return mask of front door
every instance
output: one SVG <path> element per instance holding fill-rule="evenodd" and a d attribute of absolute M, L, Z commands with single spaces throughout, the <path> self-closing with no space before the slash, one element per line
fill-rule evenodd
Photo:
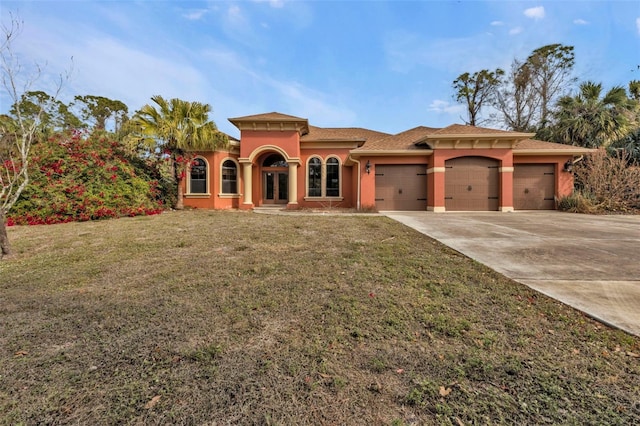
<path fill-rule="evenodd" d="M 263 199 L 265 204 L 286 204 L 288 201 L 288 171 L 267 171 L 263 173 Z"/>

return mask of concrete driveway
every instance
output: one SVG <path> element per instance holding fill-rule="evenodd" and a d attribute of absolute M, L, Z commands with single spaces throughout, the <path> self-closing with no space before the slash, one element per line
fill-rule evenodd
<path fill-rule="evenodd" d="M 415 229 L 476 260 L 512 279 L 584 312 L 592 317 L 640 337 L 640 216 L 595 216 L 546 211 L 542 212 L 451 212 L 443 213 L 421 212 L 382 212 L 387 216 Z"/>

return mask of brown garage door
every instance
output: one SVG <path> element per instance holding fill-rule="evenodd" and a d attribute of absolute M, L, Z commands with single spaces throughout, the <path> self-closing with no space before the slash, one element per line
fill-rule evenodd
<path fill-rule="evenodd" d="M 516 164 L 514 167 L 514 209 L 519 210 L 551 210 L 555 209 L 555 164 Z"/>
<path fill-rule="evenodd" d="M 499 200 L 499 183 L 498 160 L 482 157 L 462 157 L 445 161 L 445 210 L 450 211 L 487 211 L 498 210 Z"/>
<path fill-rule="evenodd" d="M 375 196 L 376 208 L 379 210 L 426 210 L 427 202 L 427 182 L 426 165 L 376 165 L 375 170 Z"/>

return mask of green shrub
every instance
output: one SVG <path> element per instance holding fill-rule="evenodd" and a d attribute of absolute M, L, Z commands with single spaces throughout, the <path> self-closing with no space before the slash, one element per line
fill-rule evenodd
<path fill-rule="evenodd" d="M 37 143 L 33 146 L 29 169 L 30 182 L 7 216 L 8 225 L 19 224 L 48 224 L 128 216 L 157 214 L 162 211 L 163 205 L 158 181 L 152 178 L 152 168 L 146 168 L 143 162 L 128 158 L 119 142 L 97 134 L 88 136 L 78 131 L 56 134 L 48 139 Z"/>
<path fill-rule="evenodd" d="M 571 195 L 561 198 L 558 202 L 558 210 L 576 213 L 593 213 L 597 210 L 594 204 L 594 200 L 592 195 L 583 193 L 582 191 L 574 191 Z"/>

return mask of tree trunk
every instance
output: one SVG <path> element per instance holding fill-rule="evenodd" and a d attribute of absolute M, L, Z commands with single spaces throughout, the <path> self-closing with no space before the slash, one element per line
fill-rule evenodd
<path fill-rule="evenodd" d="M 0 207 L 0 259 L 6 256 L 7 257 L 11 255 L 11 249 L 6 229 L 6 224 L 4 210 Z"/>
<path fill-rule="evenodd" d="M 184 178 L 180 177 L 177 180 L 177 198 L 175 208 L 177 210 L 183 210 L 184 208 L 184 203 L 183 199 L 184 195 L 183 185 L 184 181 Z"/>

